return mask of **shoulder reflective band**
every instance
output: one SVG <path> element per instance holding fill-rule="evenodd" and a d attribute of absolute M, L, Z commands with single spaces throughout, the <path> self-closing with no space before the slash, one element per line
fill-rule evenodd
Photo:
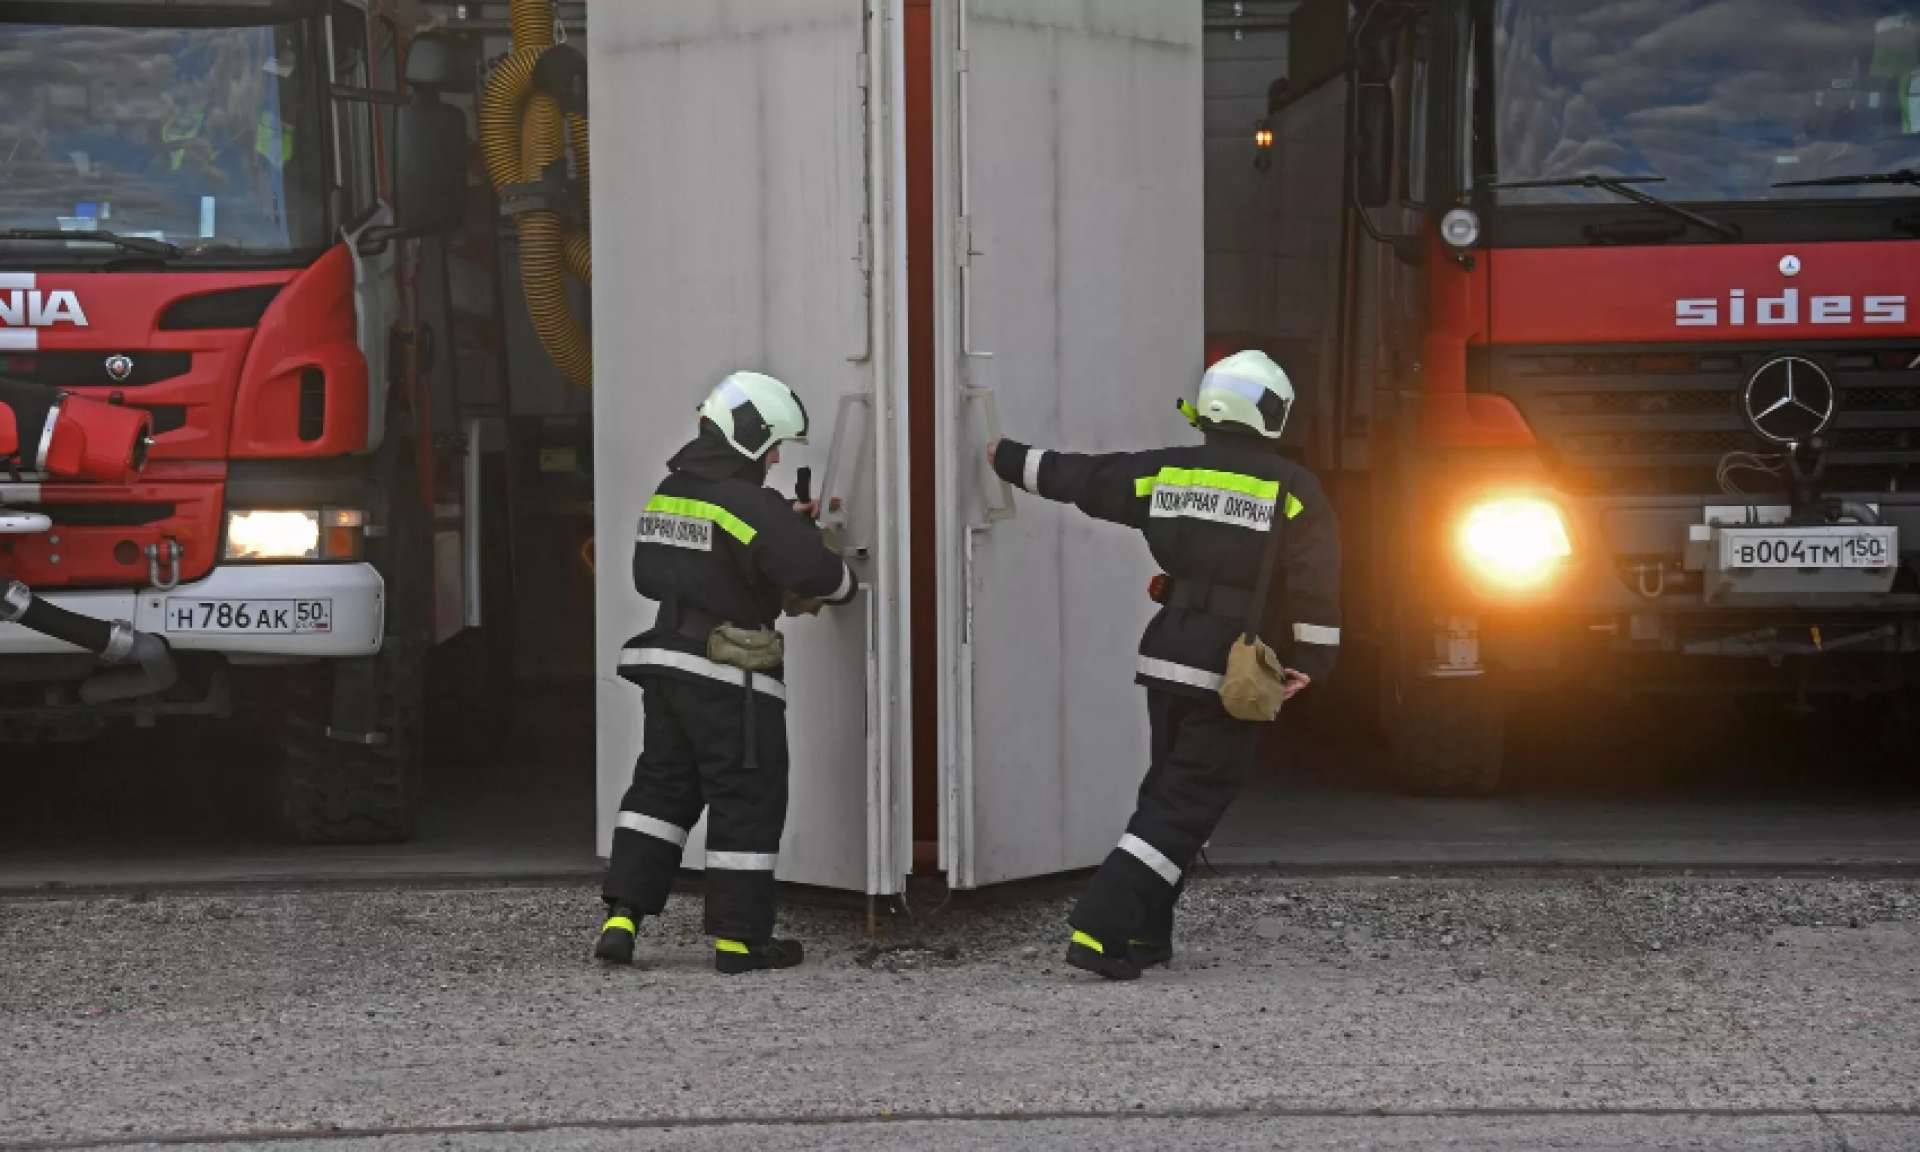
<path fill-rule="evenodd" d="M 1024 462 L 1022 473 L 1022 488 L 1031 493 L 1038 494 L 1038 477 L 1042 460 L 1046 454 L 1046 450 L 1028 448 Z"/>
<path fill-rule="evenodd" d="M 622 811 L 617 816 L 617 827 L 668 842 L 678 847 L 685 847 L 688 831 L 666 821 L 634 812 Z"/>
<path fill-rule="evenodd" d="M 656 495 L 646 505 L 645 512 L 678 515 L 712 522 L 744 545 L 751 544 L 757 534 L 756 530 L 731 512 L 712 503 L 684 498 Z"/>
<path fill-rule="evenodd" d="M 1293 625 L 1294 639 L 1301 642 L 1322 645 L 1338 645 L 1340 641 L 1340 628 L 1297 623 Z"/>
<path fill-rule="evenodd" d="M 1138 659 L 1137 672 L 1141 675 L 1154 679 L 1210 690 L 1218 690 L 1224 683 L 1224 675 L 1171 662 L 1142 656 Z"/>
<path fill-rule="evenodd" d="M 1071 943 L 1082 945 L 1098 953 L 1104 954 L 1104 947 L 1098 940 L 1083 932 L 1077 930 L 1072 933 Z"/>
<path fill-rule="evenodd" d="M 619 662 L 621 668 L 640 668 L 649 667 L 668 668 L 690 673 L 738 687 L 744 686 L 747 674 L 742 670 L 695 655 L 662 648 L 623 649 Z M 763 673 L 755 673 L 751 683 L 755 690 L 784 702 L 787 696 L 782 682 Z"/>
<path fill-rule="evenodd" d="M 739 941 L 728 939 L 716 939 L 716 949 L 721 952 L 744 954 L 749 952 L 747 945 Z"/>
<path fill-rule="evenodd" d="M 1280 483 L 1242 474 L 1202 469 L 1185 469 L 1169 467 L 1161 469 L 1154 477 L 1142 478 L 1136 481 L 1136 495 L 1144 495 L 1161 486 L 1207 488 L 1238 493 L 1266 500 L 1277 499 L 1280 489 Z"/>
<path fill-rule="evenodd" d="M 1148 842 L 1129 833 L 1122 836 L 1118 845 L 1119 849 L 1133 856 L 1155 872 L 1170 885 L 1178 885 L 1182 872 L 1169 858 Z"/>
<path fill-rule="evenodd" d="M 602 928 L 602 932 L 617 929 L 623 930 L 632 935 L 637 935 L 637 928 L 635 923 L 632 919 L 622 916 L 615 916 L 608 919 Z"/>
<path fill-rule="evenodd" d="M 705 856 L 706 867 L 710 869 L 733 871 L 773 871 L 777 865 L 778 854 L 718 851 L 709 850 Z"/>

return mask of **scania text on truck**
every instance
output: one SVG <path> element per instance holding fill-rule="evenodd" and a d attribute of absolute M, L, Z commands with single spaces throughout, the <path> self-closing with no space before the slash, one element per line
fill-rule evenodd
<path fill-rule="evenodd" d="M 143 471 L 111 482 L 47 475 L 30 450 L 0 465 L 0 574 L 51 606 L 163 639 L 180 674 L 166 691 L 110 701 L 86 686 L 103 673 L 96 655 L 16 623 L 0 627 L 0 742 L 89 736 L 114 720 L 233 714 L 237 703 L 257 705 L 279 736 L 281 806 L 298 834 L 313 840 L 380 840 L 408 835 L 420 791 L 422 663 L 428 647 L 462 627 L 463 549 L 435 527 L 435 505 L 460 502 L 464 452 L 448 407 L 429 396 L 430 330 L 439 320 L 427 238 L 455 228 L 466 199 L 465 119 L 435 93 L 472 86 L 451 46 L 426 39 L 403 54 L 412 16 L 386 0 L 192 0 L 185 2 L 0 3 L 0 376 L 148 414 L 152 440 Z"/>
<path fill-rule="evenodd" d="M 1333 471 L 1359 556 L 1349 618 L 1382 652 L 1381 711 L 1401 778 L 1420 791 L 1479 794 L 1500 781 L 1504 718 L 1535 688 L 1572 681 L 1630 693 L 1722 693 L 1750 700 L 1863 700 L 1898 739 L 1920 649 L 1920 8 L 1913 0 L 1685 0 L 1660 5 L 1566 0 L 1444 0 L 1354 5 L 1311 0 L 1294 13 L 1290 71 L 1257 138 L 1280 190 L 1278 257 L 1300 273 L 1304 315 L 1328 334 L 1312 351 L 1310 463 Z"/>

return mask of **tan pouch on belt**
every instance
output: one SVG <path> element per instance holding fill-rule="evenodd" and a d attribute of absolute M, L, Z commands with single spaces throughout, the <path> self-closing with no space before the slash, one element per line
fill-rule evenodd
<path fill-rule="evenodd" d="M 767 671 L 782 664 L 784 660 L 784 637 L 776 630 L 749 629 L 723 623 L 711 632 L 708 639 L 708 658 L 716 662 L 751 672 Z"/>
<path fill-rule="evenodd" d="M 1234 718 L 1245 721 L 1268 722 L 1275 720 L 1286 699 L 1286 685 L 1282 665 L 1276 653 L 1260 639 L 1243 637 L 1236 640 L 1230 650 L 1223 684 L 1219 692 L 1225 710 Z"/>

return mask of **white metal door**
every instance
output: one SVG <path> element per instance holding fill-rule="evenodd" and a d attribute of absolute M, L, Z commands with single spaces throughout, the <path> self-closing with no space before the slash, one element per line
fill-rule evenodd
<path fill-rule="evenodd" d="M 640 692 L 614 674 L 619 648 L 650 623 L 655 608 L 632 589 L 629 557 L 640 508 L 665 473 L 665 460 L 695 431 L 695 406 L 717 380 L 734 368 L 766 371 L 792 384 L 810 408 L 813 442 L 786 447 L 771 482 L 790 492 L 798 465 L 813 468 L 816 494 L 841 499 L 838 527 L 863 584 L 855 605 L 783 625 L 789 640 L 790 812 L 777 875 L 784 880 L 885 894 L 898 891 L 911 857 L 908 784 L 906 509 L 900 463 L 905 443 L 902 245 L 887 208 L 905 200 L 895 124 L 898 21 L 884 0 L 749 0 L 696 4 L 675 0 L 591 0 L 589 7 L 594 166 L 593 201 L 597 588 L 598 842 L 603 854 L 641 743 Z M 703 827 L 688 844 L 687 862 L 699 866 Z"/>
<path fill-rule="evenodd" d="M 997 415 L 1009 437 L 1045 447 L 1100 452 L 1161 446 L 1191 435 L 1175 411 L 1176 398 L 1189 394 L 1203 365 L 1201 4 L 1150 0 L 947 0 L 936 21 L 940 331 L 941 663 L 943 862 L 953 886 L 966 887 L 1094 865 L 1116 844 L 1147 763 L 1143 697 L 1131 683 L 1136 641 L 1152 607 L 1145 594 L 1151 562 L 1139 536 L 1023 495 L 1013 517 L 981 454 Z"/>

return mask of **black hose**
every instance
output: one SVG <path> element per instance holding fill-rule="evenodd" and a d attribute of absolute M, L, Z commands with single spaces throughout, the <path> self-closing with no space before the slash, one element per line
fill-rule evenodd
<path fill-rule="evenodd" d="M 28 629 L 63 641 L 97 655 L 106 652 L 112 637 L 112 623 L 68 611 L 36 596 L 16 623 Z"/>

